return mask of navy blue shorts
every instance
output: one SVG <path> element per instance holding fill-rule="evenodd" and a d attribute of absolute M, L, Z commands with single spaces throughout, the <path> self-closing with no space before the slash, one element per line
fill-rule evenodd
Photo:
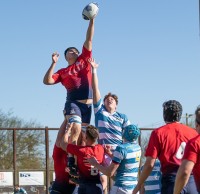
<path fill-rule="evenodd" d="M 78 194 L 103 194 L 103 188 L 101 183 L 95 183 L 87 182 L 89 183 L 84 183 L 79 185 L 78 190 Z"/>
<path fill-rule="evenodd" d="M 65 116 L 70 115 L 77 115 L 82 119 L 82 123 L 87 123 L 89 124 L 91 119 L 92 107 L 92 105 L 90 104 L 86 104 L 76 101 L 66 101 L 64 110 L 64 114 Z"/>
<path fill-rule="evenodd" d="M 170 174 L 166 175 L 163 175 L 161 179 L 161 186 L 162 184 L 161 190 L 161 194 L 172 194 L 173 192 L 175 181 L 176 175 L 174 174 Z M 191 175 L 186 186 L 183 189 L 180 194 L 198 194 L 198 193 L 195 183 L 193 175 Z"/>
<path fill-rule="evenodd" d="M 68 193 L 69 194 L 73 194 L 77 193 L 77 189 L 76 185 L 72 184 L 67 184 L 66 182 L 62 183 L 59 183 L 55 181 L 52 186 L 50 190 L 50 194 L 64 194 Z"/>

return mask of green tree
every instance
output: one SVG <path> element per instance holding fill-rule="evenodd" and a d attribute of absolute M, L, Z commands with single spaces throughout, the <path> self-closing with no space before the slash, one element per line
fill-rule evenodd
<path fill-rule="evenodd" d="M 35 121 L 31 121 L 27 122 L 17 116 L 13 116 L 13 112 L 4 113 L 1 109 L 0 111 L 0 165 L 0 169 L 8 170 L 13 168 L 13 130 L 8 130 L 5 128 L 10 128 L 16 130 L 16 155 L 17 161 L 16 159 L 17 168 L 22 170 L 25 169 L 43 169 L 45 166 L 45 135 L 44 130 L 34 130 L 42 126 Z M 35 128 L 33 131 L 28 128 Z M 24 130 L 20 130 L 21 127 Z"/>

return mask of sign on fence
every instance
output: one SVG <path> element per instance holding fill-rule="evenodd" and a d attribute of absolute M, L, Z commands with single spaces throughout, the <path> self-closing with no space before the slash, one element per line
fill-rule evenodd
<path fill-rule="evenodd" d="M 39 172 L 19 172 L 19 185 L 44 185 L 44 172 L 43 172 L 37 171 Z"/>
<path fill-rule="evenodd" d="M 0 186 L 13 186 L 13 172 L 0 172 Z"/>

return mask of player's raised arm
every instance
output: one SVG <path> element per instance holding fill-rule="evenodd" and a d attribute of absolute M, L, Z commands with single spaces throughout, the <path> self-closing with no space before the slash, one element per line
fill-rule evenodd
<path fill-rule="evenodd" d="M 56 145 L 57 147 L 61 147 L 61 144 L 60 146 L 63 136 L 64 136 L 67 124 L 67 119 L 65 119 L 61 125 L 57 135 L 56 141 Z"/>
<path fill-rule="evenodd" d="M 93 58 L 89 58 L 91 59 L 88 59 L 88 61 L 91 65 L 92 69 L 92 80 L 93 96 L 93 104 L 95 104 L 99 101 L 101 97 L 100 95 L 100 91 L 98 86 L 98 82 L 97 71 L 98 65 Z"/>
<path fill-rule="evenodd" d="M 68 124 L 70 123 L 67 124 L 66 122 L 67 126 L 66 124 L 65 127 L 66 129 L 60 144 L 61 147 L 65 152 L 68 144 L 69 138 L 69 137 L 71 133 L 71 129 L 73 125 L 71 124 L 73 123 Z"/>
<path fill-rule="evenodd" d="M 86 39 L 84 43 L 84 47 L 88 50 L 91 51 L 92 49 L 92 42 L 94 34 L 94 19 L 91 19 L 89 23 L 89 24 L 86 35 Z"/>
<path fill-rule="evenodd" d="M 47 71 L 43 79 L 43 83 L 47 85 L 50 85 L 55 84 L 55 80 L 52 78 L 53 72 L 54 74 L 54 69 L 58 60 L 59 56 L 60 55 L 56 52 L 55 51 L 52 55 L 52 63 L 48 70 Z"/>

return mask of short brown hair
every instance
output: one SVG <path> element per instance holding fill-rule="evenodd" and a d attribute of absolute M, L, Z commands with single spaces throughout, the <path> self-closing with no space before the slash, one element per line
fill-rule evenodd
<path fill-rule="evenodd" d="M 113 94 L 110 92 L 106 95 L 105 96 L 103 101 L 105 102 L 105 100 L 109 97 L 115 98 L 113 99 L 117 102 L 115 103 L 118 104 L 118 99 L 117 95 Z"/>
<path fill-rule="evenodd" d="M 98 129 L 92 125 L 88 125 L 86 129 L 86 136 L 90 139 L 94 141 L 94 142 L 98 139 L 99 135 Z"/>

